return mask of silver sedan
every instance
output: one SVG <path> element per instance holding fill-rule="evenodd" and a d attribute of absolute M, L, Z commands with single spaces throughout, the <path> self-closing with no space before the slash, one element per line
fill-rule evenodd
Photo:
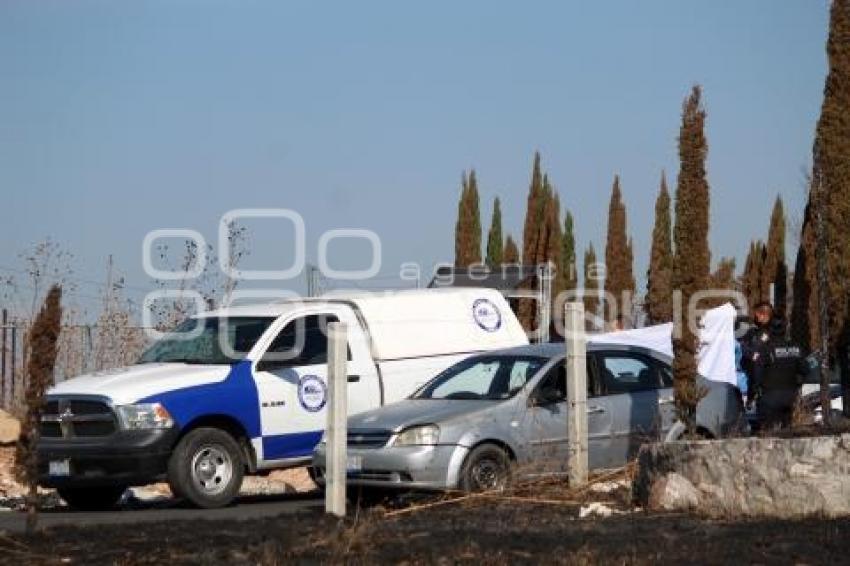
<path fill-rule="evenodd" d="M 539 344 L 472 356 L 445 370 L 408 399 L 351 417 L 348 422 L 348 462 L 347 481 L 349 486 L 419 489 L 461 489 L 470 491 L 501 488 L 511 478 L 564 472 L 567 455 L 567 422 L 565 358 L 565 345 Z M 637 346 L 588 345 L 588 440 L 590 469 L 617 467 L 632 459 L 641 443 L 651 440 L 671 439 L 683 433 L 685 428 L 676 422 L 669 357 Z M 705 437 L 718 437 L 741 431 L 744 424 L 740 395 L 732 385 L 699 379 L 704 394 L 697 408 L 698 432 Z M 326 456 L 324 439 L 315 450 L 313 462 L 318 481 L 322 483 Z"/>

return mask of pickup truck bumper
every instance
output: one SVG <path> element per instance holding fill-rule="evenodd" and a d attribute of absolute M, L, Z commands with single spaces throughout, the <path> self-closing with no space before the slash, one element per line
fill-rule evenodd
<path fill-rule="evenodd" d="M 39 485 L 52 488 L 71 487 L 91 487 L 115 485 L 133 486 L 152 483 L 164 477 L 167 470 L 167 463 L 178 436 L 178 430 L 174 428 L 163 430 L 119 431 L 107 437 L 87 439 L 42 438 L 38 445 Z M 68 461 L 67 475 L 50 475 L 50 462 Z"/>

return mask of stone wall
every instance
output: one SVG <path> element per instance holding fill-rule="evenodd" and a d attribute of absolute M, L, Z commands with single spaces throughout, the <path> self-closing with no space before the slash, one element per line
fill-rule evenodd
<path fill-rule="evenodd" d="M 649 509 L 673 511 L 693 510 L 712 516 L 739 516 L 788 518 L 815 515 L 832 517 L 850 515 L 850 434 L 786 439 L 774 438 L 748 438 L 711 441 L 685 441 L 643 446 L 638 457 L 638 470 L 633 489 L 636 501 Z"/>

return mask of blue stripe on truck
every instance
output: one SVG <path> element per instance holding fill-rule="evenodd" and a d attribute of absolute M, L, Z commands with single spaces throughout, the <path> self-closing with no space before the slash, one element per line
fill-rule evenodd
<path fill-rule="evenodd" d="M 322 431 L 305 432 L 268 436 L 262 437 L 263 452 L 263 456 L 265 460 L 292 458 L 311 455 L 322 436 Z"/>
<path fill-rule="evenodd" d="M 258 438 L 261 434 L 260 415 L 258 391 L 251 372 L 251 361 L 245 360 L 234 365 L 228 375 L 223 381 L 195 386 L 159 393 L 140 400 L 140 402 L 159 402 L 166 408 L 182 429 L 196 419 L 206 416 L 221 415 L 231 417 L 240 423 L 250 438 Z"/>

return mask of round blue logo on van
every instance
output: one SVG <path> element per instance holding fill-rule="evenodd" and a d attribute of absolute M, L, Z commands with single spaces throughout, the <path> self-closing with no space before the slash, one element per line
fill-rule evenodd
<path fill-rule="evenodd" d="M 325 406 L 327 399 L 327 387 L 324 381 L 319 377 L 315 375 L 304 375 L 299 379 L 298 388 L 298 396 L 299 402 L 304 409 L 309 412 L 318 412 Z"/>
<path fill-rule="evenodd" d="M 472 310 L 474 319 L 477 325 L 482 329 L 488 332 L 495 332 L 501 327 L 502 321 L 502 316 L 497 306 L 491 301 L 484 298 L 476 300 L 473 304 Z"/>

